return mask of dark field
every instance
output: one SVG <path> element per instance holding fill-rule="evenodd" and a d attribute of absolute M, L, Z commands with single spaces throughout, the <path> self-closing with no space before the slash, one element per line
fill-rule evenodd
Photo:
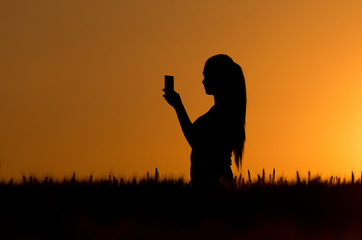
<path fill-rule="evenodd" d="M 197 191 L 182 180 L 161 180 L 153 178 L 127 181 L 110 177 L 106 180 L 94 180 L 80 181 L 73 178 L 59 183 L 47 178 L 40 181 L 24 177 L 24 183 L 18 184 L 3 182 L 0 186 L 0 239 L 362 239 L 362 185 L 359 180 L 340 181 L 337 177 L 322 181 L 319 177 L 303 181 L 298 178 L 290 183 L 282 179 L 274 180 L 261 176 L 254 182 L 238 178 L 236 186 L 209 191 Z"/>

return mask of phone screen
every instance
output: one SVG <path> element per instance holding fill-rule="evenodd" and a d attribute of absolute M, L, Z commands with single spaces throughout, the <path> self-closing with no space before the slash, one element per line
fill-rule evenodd
<path fill-rule="evenodd" d="M 174 76 L 165 75 L 165 90 L 172 90 L 173 92 L 174 88 Z"/>

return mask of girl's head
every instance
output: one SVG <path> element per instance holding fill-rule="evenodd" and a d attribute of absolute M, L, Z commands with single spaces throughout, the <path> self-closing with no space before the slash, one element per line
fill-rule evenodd
<path fill-rule="evenodd" d="M 233 126 L 233 130 L 231 134 L 233 145 L 233 151 L 235 158 L 235 162 L 238 167 L 241 166 L 241 162 L 245 139 L 245 124 L 246 102 L 246 96 L 245 79 L 241 67 L 237 64 L 228 56 L 223 54 L 219 54 L 210 58 L 206 61 L 203 73 L 204 77 L 203 83 L 207 94 L 217 96 L 224 99 L 223 103 L 228 103 L 223 107 L 228 110 L 228 117 L 230 117 L 230 124 Z"/>
<path fill-rule="evenodd" d="M 241 69 L 239 65 L 234 62 L 229 56 L 223 54 L 219 54 L 212 57 L 207 60 L 203 71 L 204 77 L 203 83 L 205 88 L 206 93 L 210 95 L 219 95 L 228 96 L 236 94 L 241 91 L 243 91 L 243 85 L 245 89 L 244 77 Z"/>

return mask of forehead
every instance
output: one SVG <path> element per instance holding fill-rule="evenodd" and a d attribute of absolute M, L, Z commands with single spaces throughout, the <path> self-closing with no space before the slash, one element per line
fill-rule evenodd
<path fill-rule="evenodd" d="M 214 67 L 208 60 L 205 64 L 203 71 L 203 74 L 208 74 L 212 72 L 213 72 L 215 65 Z"/>
<path fill-rule="evenodd" d="M 203 74 L 206 75 L 218 75 L 222 73 L 222 69 L 217 65 L 211 62 L 206 62 L 206 63 L 203 70 Z"/>

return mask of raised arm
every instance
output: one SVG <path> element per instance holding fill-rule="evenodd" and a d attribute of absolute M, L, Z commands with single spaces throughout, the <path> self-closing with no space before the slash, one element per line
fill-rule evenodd
<path fill-rule="evenodd" d="M 191 147 L 192 147 L 192 122 L 191 122 L 184 106 L 178 93 L 174 91 L 165 91 L 165 89 L 162 90 L 166 93 L 163 95 L 166 101 L 175 109 L 181 128 L 186 139 Z"/>

